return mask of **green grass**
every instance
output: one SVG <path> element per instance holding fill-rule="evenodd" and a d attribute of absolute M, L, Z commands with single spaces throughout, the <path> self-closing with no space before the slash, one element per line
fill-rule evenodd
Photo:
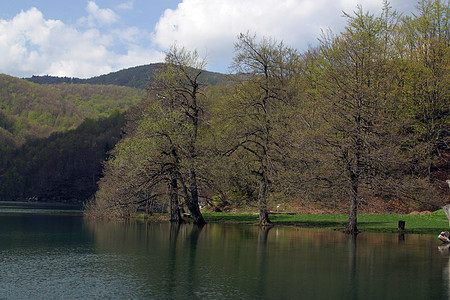
<path fill-rule="evenodd" d="M 444 231 L 450 231 L 449 223 L 443 211 L 439 210 L 430 215 L 413 215 L 391 214 L 378 214 L 368 215 L 362 214 L 358 216 L 358 229 L 363 232 L 398 232 L 398 221 L 401 220 L 405 221 L 405 233 L 434 233 Z M 297 226 L 311 228 L 325 228 L 339 230 L 343 230 L 347 222 L 347 215 L 321 214 L 291 215 L 276 214 L 269 216 L 272 223 L 279 226 Z M 220 213 L 203 213 L 205 220 L 212 223 L 217 222 L 222 222 L 243 224 L 256 225 L 258 222 L 258 214 Z"/>

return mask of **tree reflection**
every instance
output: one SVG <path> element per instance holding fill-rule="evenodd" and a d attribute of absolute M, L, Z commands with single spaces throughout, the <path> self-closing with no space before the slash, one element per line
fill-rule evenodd
<path fill-rule="evenodd" d="M 267 273 L 268 273 L 267 269 L 268 265 L 266 260 L 267 252 L 267 240 L 269 231 L 274 227 L 268 226 L 260 226 L 258 233 L 257 256 L 258 273 L 257 276 L 258 280 L 257 285 L 257 289 L 256 294 L 263 298 L 265 297 L 263 296 L 268 294 L 266 292 L 267 282 Z"/>
<path fill-rule="evenodd" d="M 380 234 L 366 233 L 351 237 L 338 232 L 310 230 L 295 228 L 277 228 L 249 226 L 235 226 L 224 224 L 210 224 L 205 227 L 196 227 L 191 224 L 123 222 L 87 222 L 84 233 L 92 242 L 88 258 L 96 264 L 91 273 L 106 280 L 101 282 L 115 292 L 119 286 L 123 293 L 134 294 L 135 298 L 182 299 L 188 298 L 241 299 L 294 299 L 300 297 L 307 299 L 356 299 L 366 296 L 375 299 L 446 299 L 450 288 L 450 278 L 449 245 L 439 247 L 442 254 L 437 251 L 437 239 L 428 235 L 407 235 L 408 243 L 399 243 L 397 234 Z M 112 276 L 115 280 L 113 285 L 109 283 Z"/>
<path fill-rule="evenodd" d="M 189 246 L 188 250 L 189 254 L 189 259 L 187 277 L 187 298 L 195 298 L 195 292 L 198 286 L 197 281 L 197 276 L 202 274 L 198 274 L 198 270 L 196 270 L 196 256 L 198 240 L 201 232 L 205 225 L 193 225 L 190 233 L 188 237 Z"/>
<path fill-rule="evenodd" d="M 349 279 L 348 290 L 347 294 L 349 299 L 358 299 L 358 295 L 357 264 L 357 234 L 348 235 L 348 265 Z"/>
<path fill-rule="evenodd" d="M 399 244 L 402 243 L 406 242 L 405 241 L 405 234 L 403 232 L 399 232 L 398 235 L 398 240 Z"/>
<path fill-rule="evenodd" d="M 169 298 L 173 299 L 176 293 L 175 292 L 177 284 L 176 271 L 176 255 L 178 235 L 179 235 L 181 224 L 174 222 L 170 222 L 169 241 L 169 246 L 168 265 L 167 263 L 168 269 L 168 275 L 167 286 L 166 288 Z"/>

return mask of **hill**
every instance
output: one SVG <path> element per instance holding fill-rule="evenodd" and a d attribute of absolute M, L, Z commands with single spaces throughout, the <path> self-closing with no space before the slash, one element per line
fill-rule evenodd
<path fill-rule="evenodd" d="M 0 74 L 0 147 L 12 147 L 20 145 L 30 138 L 44 138 L 55 132 L 61 132 L 75 128 L 81 124 L 84 119 L 88 118 L 95 119 L 108 116 L 116 109 L 124 110 L 140 101 L 144 92 L 135 88 L 107 85 L 77 84 L 69 83 L 41 85 L 11 76 Z"/>
<path fill-rule="evenodd" d="M 109 150 L 113 148 L 116 143 L 120 138 L 125 121 L 124 114 L 117 111 L 107 118 L 101 118 L 97 120 L 89 119 L 84 120 L 76 129 L 61 133 L 54 133 L 47 138 L 31 139 L 16 149 L 8 149 L 0 153 L 0 201 L 9 200 L 26 200 L 52 202 L 81 203 L 94 194 L 97 188 L 97 182 L 101 175 L 103 162 L 107 157 Z"/>
<path fill-rule="evenodd" d="M 102 168 L 103 161 L 120 138 L 125 121 L 124 112 L 130 107 L 140 102 L 145 92 L 136 88 L 122 86 L 66 83 L 41 85 L 11 76 L 0 74 L 0 200 L 23 200 L 30 199 L 42 201 L 72 202 L 79 203 L 86 199 L 95 192 Z"/>
<path fill-rule="evenodd" d="M 87 84 L 108 85 L 112 85 L 132 87 L 140 89 L 145 89 L 148 83 L 151 79 L 163 65 L 162 63 L 156 63 L 129 68 L 115 72 L 86 79 L 64 77 L 46 76 L 34 76 L 25 79 L 32 82 L 40 84 L 55 84 L 64 83 Z M 214 72 L 204 71 L 202 74 L 202 82 L 203 81 L 211 85 L 223 84 L 227 82 L 227 75 Z"/>

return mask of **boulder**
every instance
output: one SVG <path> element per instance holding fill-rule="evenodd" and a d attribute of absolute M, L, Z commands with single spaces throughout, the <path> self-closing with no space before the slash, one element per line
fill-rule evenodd
<path fill-rule="evenodd" d="M 438 235 L 438 239 L 445 243 L 450 243 L 450 232 L 441 232 L 439 236 Z"/>

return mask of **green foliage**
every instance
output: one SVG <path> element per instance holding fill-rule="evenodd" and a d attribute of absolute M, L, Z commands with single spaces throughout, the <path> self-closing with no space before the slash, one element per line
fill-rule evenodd
<path fill-rule="evenodd" d="M 155 104 L 150 104 L 137 122 L 137 127 L 117 144 L 110 158 L 105 164 L 104 177 L 100 180 L 94 203 L 89 207 L 88 214 L 92 217 L 125 218 L 129 217 L 140 208 L 148 206 L 150 202 L 161 207 L 165 207 L 165 189 L 175 164 L 179 166 L 182 162 L 177 162 L 172 155 L 172 151 L 177 151 L 185 145 L 187 128 L 188 124 L 182 124 L 183 115 L 175 111 L 165 111 Z M 155 195 L 160 196 L 155 199 Z"/>
<path fill-rule="evenodd" d="M 448 107 L 449 91 L 449 74 L 448 70 L 450 63 L 449 41 L 450 37 L 449 12 L 449 5 L 442 1 L 434 1 L 428 0 L 417 2 L 418 14 L 404 18 L 400 36 L 403 43 L 402 53 L 409 58 L 402 62 L 402 67 L 399 71 L 399 83 L 403 87 L 398 91 L 402 107 L 401 112 L 407 123 L 408 128 L 411 132 L 407 145 L 411 154 L 428 164 L 430 168 L 442 154 L 443 148 L 448 141 L 449 119 Z"/>
<path fill-rule="evenodd" d="M 41 86 L 27 81 L 5 75 L 0 75 L 0 199 L 4 200 L 32 198 L 47 201 L 82 201 L 93 194 L 97 187 L 96 183 L 101 173 L 102 163 L 106 153 L 115 145 L 121 133 L 121 128 L 124 124 L 123 111 L 140 101 L 143 93 L 136 89 L 114 86 L 105 86 L 66 84 Z"/>
<path fill-rule="evenodd" d="M 0 127 L 9 132 L 14 138 L 16 144 L 20 145 L 30 138 L 41 138 L 48 137 L 51 133 L 64 131 L 76 128 L 86 118 L 96 119 L 100 117 L 105 118 L 118 108 L 125 110 L 141 100 L 143 93 L 136 89 L 114 86 L 105 86 L 66 84 L 42 86 L 20 79 L 5 75 L 0 75 Z"/>
<path fill-rule="evenodd" d="M 166 187 L 170 199 L 171 217 L 173 221 L 180 221 L 179 204 L 178 199 L 180 195 L 184 198 L 184 203 L 191 213 L 195 224 L 203 225 L 204 221 L 199 208 L 199 192 L 200 185 L 198 181 L 201 175 L 197 175 L 201 169 L 198 162 L 202 151 L 198 147 L 199 141 L 203 138 L 202 129 L 204 120 L 201 116 L 205 110 L 202 91 L 204 84 L 199 81 L 205 65 L 204 61 L 199 59 L 197 52 L 190 52 L 185 49 L 173 46 L 166 57 L 166 63 L 156 79 L 149 84 L 149 92 L 147 98 L 143 102 L 149 106 L 141 106 L 145 109 L 137 117 L 133 129 L 125 139 L 116 147 L 113 158 L 108 162 L 105 174 L 96 197 L 96 205 L 91 205 L 88 214 L 92 216 L 127 217 L 144 203 L 148 205 L 149 197 L 153 198 L 153 194 L 162 194 Z"/>

